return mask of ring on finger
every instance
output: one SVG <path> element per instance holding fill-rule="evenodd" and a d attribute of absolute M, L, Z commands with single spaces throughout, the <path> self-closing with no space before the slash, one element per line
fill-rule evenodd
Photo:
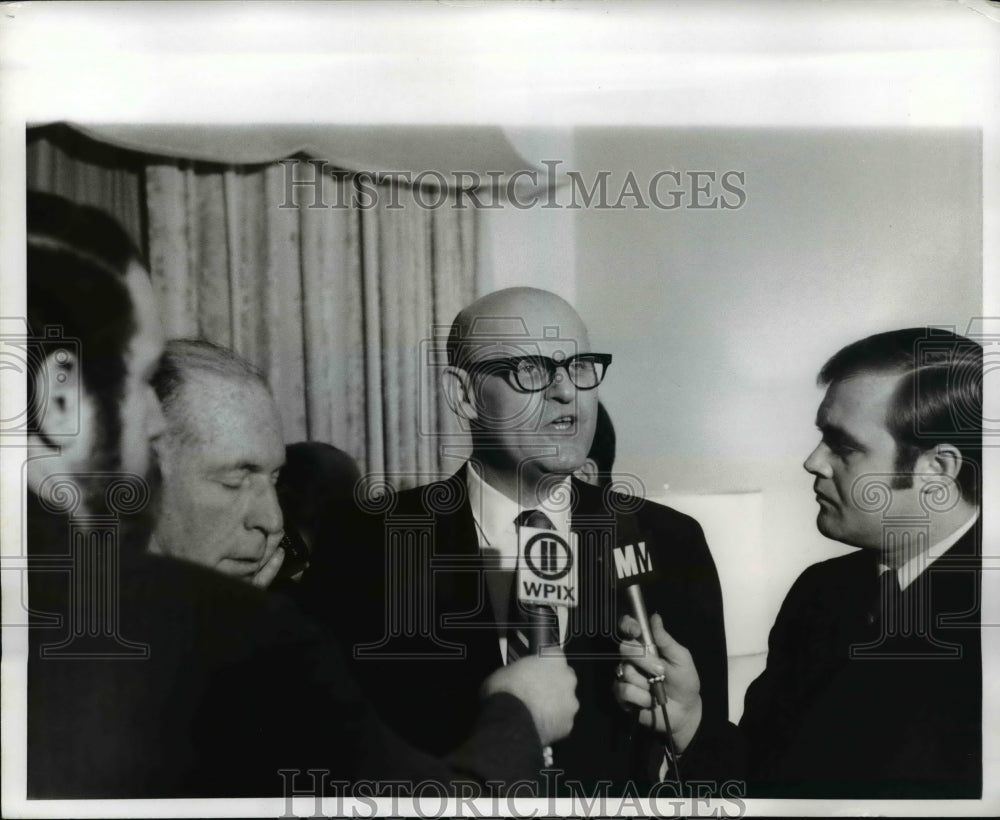
<path fill-rule="evenodd" d="M 624 664 L 620 663 L 616 666 L 615 675 L 618 680 L 623 680 L 625 676 L 625 669 Z"/>

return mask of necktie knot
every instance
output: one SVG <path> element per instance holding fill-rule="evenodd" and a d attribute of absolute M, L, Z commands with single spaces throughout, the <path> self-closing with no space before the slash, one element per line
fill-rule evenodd
<path fill-rule="evenodd" d="M 515 525 L 520 528 L 525 526 L 540 529 L 554 530 L 555 528 L 552 522 L 545 513 L 538 509 L 529 509 L 521 512 L 515 519 Z"/>

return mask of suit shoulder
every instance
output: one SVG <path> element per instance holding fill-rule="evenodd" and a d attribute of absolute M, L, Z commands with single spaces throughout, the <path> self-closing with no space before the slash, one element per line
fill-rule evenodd
<path fill-rule="evenodd" d="M 385 515 L 390 516 L 412 516 L 429 517 L 445 514 L 452 514 L 468 502 L 468 491 L 462 473 L 457 473 L 447 478 L 393 493 L 386 500 Z"/>
<path fill-rule="evenodd" d="M 804 569 L 797 579 L 796 584 L 801 582 L 810 584 L 836 582 L 842 580 L 852 580 L 860 574 L 869 572 L 872 565 L 872 558 L 863 550 L 859 549 L 854 552 L 838 556 L 815 563 Z"/>
<path fill-rule="evenodd" d="M 701 524 L 692 516 L 668 506 L 642 498 L 610 493 L 607 499 L 607 507 L 611 510 L 633 514 L 644 531 L 661 536 L 679 545 L 683 544 L 700 545 L 705 544 L 705 536 Z"/>
<path fill-rule="evenodd" d="M 643 498 L 636 514 L 645 522 L 654 523 L 659 526 L 701 534 L 704 534 L 700 523 L 692 516 L 665 505 L 655 502 Z"/>
<path fill-rule="evenodd" d="M 872 575 L 872 558 L 862 550 L 812 564 L 802 571 L 793 583 L 782 604 L 782 611 L 790 611 L 805 607 L 819 607 L 824 601 L 833 606 L 832 602 L 854 597 L 858 594 L 859 582 Z"/>

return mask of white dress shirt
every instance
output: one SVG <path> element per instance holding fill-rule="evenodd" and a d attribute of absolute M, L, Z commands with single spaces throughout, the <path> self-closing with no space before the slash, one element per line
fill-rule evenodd
<path fill-rule="evenodd" d="M 569 477 L 554 487 L 548 498 L 535 507 L 523 508 L 486 482 L 470 460 L 467 472 L 467 489 L 481 551 L 486 563 L 486 585 L 497 624 L 506 623 L 518 552 L 518 538 L 515 520 L 526 509 L 538 509 L 545 513 L 553 524 L 556 532 L 568 542 L 570 538 L 570 517 L 568 505 L 552 503 L 552 497 L 569 499 Z M 560 642 L 565 643 L 570 612 L 567 607 L 557 606 Z M 507 631 L 498 627 L 498 638 L 502 658 L 507 659 Z"/>

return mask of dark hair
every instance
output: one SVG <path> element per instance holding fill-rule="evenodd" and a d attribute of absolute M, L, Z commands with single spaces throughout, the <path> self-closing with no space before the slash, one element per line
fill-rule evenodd
<path fill-rule="evenodd" d="M 345 452 L 328 443 L 312 441 L 303 441 L 285 445 L 286 461 L 280 472 L 277 487 L 279 499 L 288 524 L 292 524 L 307 532 L 313 542 L 318 523 L 333 501 L 350 501 L 353 496 L 356 483 L 362 476 L 354 459 Z"/>
<path fill-rule="evenodd" d="M 600 483 L 604 485 L 610 482 L 616 454 L 616 437 L 614 427 L 609 415 L 603 403 L 598 402 L 594 437 L 587 457 L 595 462 L 597 467 Z"/>
<path fill-rule="evenodd" d="M 886 425 L 897 445 L 896 469 L 901 472 L 911 472 L 919 455 L 938 444 L 950 443 L 960 451 L 963 461 L 957 480 L 964 500 L 979 503 L 982 436 L 982 347 L 974 341 L 958 334 L 933 328 L 908 328 L 873 335 L 848 345 L 836 353 L 821 369 L 818 380 L 823 386 L 863 374 L 886 373 L 900 375 L 887 415 Z M 909 486 L 913 477 L 904 481 L 896 486 Z"/>
<path fill-rule="evenodd" d="M 93 207 L 78 205 L 55 195 L 28 191 L 27 196 L 27 307 L 30 335 L 28 346 L 32 369 L 29 375 L 33 400 L 44 387 L 39 370 L 48 355 L 57 348 L 61 340 L 77 351 L 83 389 L 94 399 L 98 411 L 97 446 L 118 458 L 118 444 L 121 426 L 120 409 L 126 373 L 125 355 L 136 328 L 133 307 L 124 279 L 130 263 L 140 260 L 138 251 L 124 230 L 109 216 Z M 28 432 L 39 432 L 42 419 L 36 412 L 29 415 Z"/>

